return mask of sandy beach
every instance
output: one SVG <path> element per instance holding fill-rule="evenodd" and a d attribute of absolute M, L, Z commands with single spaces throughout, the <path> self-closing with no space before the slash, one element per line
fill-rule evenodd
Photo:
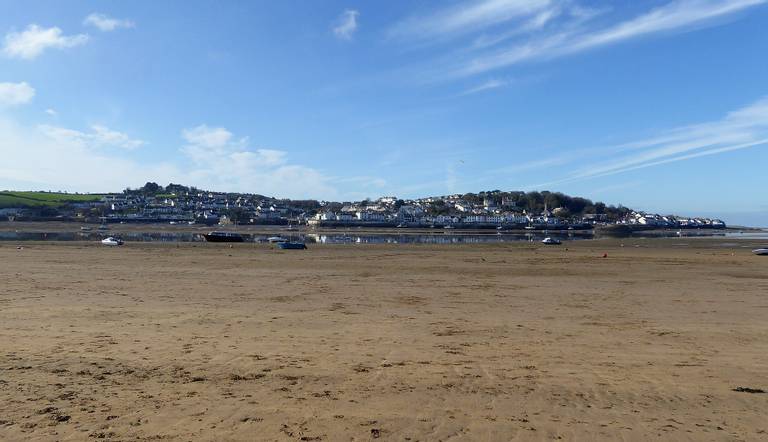
<path fill-rule="evenodd" d="M 279 251 L 262 244 L 133 244 L 111 249 L 94 243 L 0 243 L 0 440 L 238 440 L 357 441 L 374 439 L 415 441 L 480 440 L 768 440 L 768 391 L 768 258 L 751 255 L 749 242 L 720 239 L 628 240 L 571 242 L 558 248 L 526 243 L 462 246 L 313 246 L 307 251 Z"/>

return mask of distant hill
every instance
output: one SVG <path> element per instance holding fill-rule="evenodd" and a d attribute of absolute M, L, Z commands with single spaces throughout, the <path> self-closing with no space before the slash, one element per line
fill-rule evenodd
<path fill-rule="evenodd" d="M 59 207 L 68 203 L 99 201 L 103 195 L 93 194 L 76 194 L 48 192 L 4 191 L 0 193 L 0 208 L 11 208 L 54 207 Z"/>

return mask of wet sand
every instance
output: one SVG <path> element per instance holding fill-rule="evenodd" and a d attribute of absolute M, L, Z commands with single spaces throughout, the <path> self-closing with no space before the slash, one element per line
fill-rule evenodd
<path fill-rule="evenodd" d="M 768 394 L 733 390 L 739 387 L 768 390 L 768 258 L 749 254 L 751 244 L 720 239 L 668 240 L 581 241 L 554 248 L 524 243 L 463 246 L 312 246 L 308 251 L 281 251 L 254 244 L 130 244 L 117 249 L 82 243 L 21 243 L 0 243 L 0 440 L 440 440 L 768 440 Z"/>

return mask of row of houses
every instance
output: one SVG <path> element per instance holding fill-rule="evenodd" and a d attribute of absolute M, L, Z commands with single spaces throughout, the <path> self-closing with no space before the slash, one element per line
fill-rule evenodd
<path fill-rule="evenodd" d="M 695 218 L 672 215 L 663 215 L 632 211 L 628 216 L 623 219 L 618 221 L 617 224 L 634 225 L 662 228 L 726 228 L 725 222 L 719 219 L 695 217 Z"/>
<path fill-rule="evenodd" d="M 496 213 L 492 212 L 449 214 L 428 215 L 421 207 L 414 205 L 400 206 L 397 211 L 389 212 L 370 210 L 359 210 L 355 212 L 345 211 L 334 212 L 330 211 L 321 212 L 307 220 L 308 224 L 317 226 L 321 225 L 345 223 L 350 224 L 381 223 L 413 224 L 430 225 L 434 224 L 441 225 L 468 224 L 494 224 L 498 225 L 509 224 L 553 225 L 564 224 L 566 220 L 546 214 L 536 215 L 517 212 L 504 212 Z"/>

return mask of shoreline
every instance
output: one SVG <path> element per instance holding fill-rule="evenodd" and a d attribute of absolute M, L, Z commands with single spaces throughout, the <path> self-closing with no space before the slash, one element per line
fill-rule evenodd
<path fill-rule="evenodd" d="M 238 225 L 220 226 L 194 225 L 149 223 L 147 224 L 108 224 L 109 229 L 103 233 L 115 232 L 152 233 L 207 233 L 211 231 L 224 231 L 245 234 L 276 234 L 280 233 L 303 234 L 344 234 L 417 235 L 491 235 L 501 232 L 505 234 L 566 234 L 617 237 L 593 229 L 571 230 L 546 230 L 504 229 L 500 231 L 495 229 L 463 229 L 362 227 L 313 228 L 302 225 L 289 230 L 285 225 Z M 80 227 L 90 228 L 92 233 L 97 233 L 98 224 L 88 223 L 47 221 L 43 222 L 0 222 L 0 232 L 18 231 L 23 232 L 67 232 L 80 233 Z M 632 234 L 645 235 L 672 234 L 679 230 L 692 236 L 704 236 L 728 233 L 757 233 L 768 232 L 768 229 L 756 228 L 728 227 L 724 229 L 647 229 L 637 230 Z"/>

